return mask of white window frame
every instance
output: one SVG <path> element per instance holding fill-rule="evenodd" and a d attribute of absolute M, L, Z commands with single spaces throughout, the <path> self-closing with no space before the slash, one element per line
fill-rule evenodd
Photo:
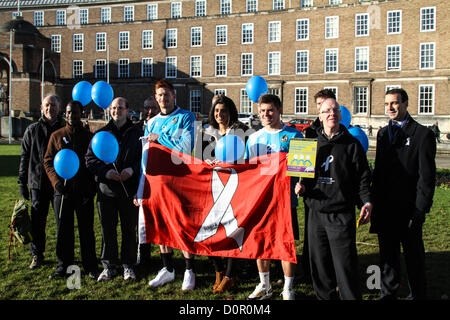
<path fill-rule="evenodd" d="M 421 115 L 434 115 L 435 109 L 435 85 L 433 84 L 419 84 L 418 91 L 418 114 Z M 431 99 L 431 105 L 423 106 L 422 107 L 422 103 L 423 99 L 421 97 L 422 93 L 422 89 L 426 89 L 425 88 L 431 89 L 431 93 L 431 97 L 428 97 L 428 99 Z M 431 110 L 427 112 L 423 111 L 421 111 L 421 108 L 430 108 Z M 430 92 L 426 93 L 423 94 L 430 94 Z"/>
<path fill-rule="evenodd" d="M 94 67 L 94 75 L 96 79 L 105 79 L 107 76 L 107 70 L 106 59 L 96 59 Z M 99 68 L 100 66 L 104 67 L 104 70 L 101 71 L 105 73 L 99 74 Z"/>
<path fill-rule="evenodd" d="M 89 24 L 89 9 L 87 8 L 80 8 L 78 12 L 78 17 L 80 26 L 81 25 L 85 25 Z"/>
<path fill-rule="evenodd" d="M 178 69 L 177 64 L 177 57 L 175 56 L 170 56 L 165 58 L 165 77 L 168 78 L 177 78 L 177 73 Z"/>
<path fill-rule="evenodd" d="M 195 78 L 201 77 L 202 75 L 202 56 L 200 55 L 196 55 L 194 56 L 190 56 L 190 77 Z"/>
<path fill-rule="evenodd" d="M 402 53 L 401 44 L 397 44 L 393 45 L 387 45 L 386 48 L 386 71 L 401 71 L 401 62 Z M 393 51 L 391 50 L 395 50 L 395 52 Z"/>
<path fill-rule="evenodd" d="M 296 74 L 308 74 L 309 72 L 309 50 L 297 50 L 296 53 L 296 71 L 295 69 Z M 305 65 L 306 62 L 306 67 Z"/>
<path fill-rule="evenodd" d="M 142 30 L 142 49 L 146 50 L 153 49 L 153 30 Z"/>
<path fill-rule="evenodd" d="M 309 31 L 310 27 L 309 18 L 303 18 L 301 19 L 297 19 L 296 22 L 296 41 L 305 41 L 309 40 Z M 303 37 L 301 36 L 305 34 L 307 35 Z M 305 32 L 302 30 L 306 30 L 306 32 Z"/>
<path fill-rule="evenodd" d="M 132 6 L 124 6 L 123 13 L 123 21 L 126 22 L 133 22 L 134 20 L 134 15 L 135 11 L 134 9 L 134 5 L 130 5 Z"/>
<path fill-rule="evenodd" d="M 436 7 L 432 6 L 434 7 L 426 7 L 420 8 L 420 32 L 432 32 L 436 31 Z M 425 28 L 424 26 L 424 22 L 428 21 L 427 15 L 431 13 L 425 11 L 432 10 L 432 18 L 429 19 L 430 23 L 425 24 Z M 432 24 L 431 28 L 427 26 L 431 24 Z"/>
<path fill-rule="evenodd" d="M 424 43 L 420 43 L 419 48 L 419 69 L 422 70 L 434 70 L 435 68 L 436 56 L 436 46 L 435 42 L 426 42 Z M 422 61 L 427 58 L 428 58 L 426 62 L 424 63 Z M 428 49 L 423 47 L 428 46 Z"/>
<path fill-rule="evenodd" d="M 279 51 L 271 51 L 273 52 L 268 52 L 268 74 L 269 76 L 276 75 L 280 75 L 281 73 L 281 52 Z M 278 55 L 278 59 L 277 61 L 277 57 Z"/>
<path fill-rule="evenodd" d="M 252 76 L 253 74 L 253 66 L 254 64 L 253 53 L 241 53 L 241 76 L 245 77 L 246 76 Z"/>
<path fill-rule="evenodd" d="M 72 63 L 72 78 L 75 79 L 82 79 L 84 74 L 84 65 L 83 60 L 73 60 Z"/>
<path fill-rule="evenodd" d="M 366 46 L 362 47 L 355 47 L 355 57 L 354 61 L 355 67 L 354 72 L 369 72 L 370 58 L 370 47 Z M 367 59 L 367 63 L 362 60 L 366 55 Z M 366 66 L 364 65 L 367 64 Z"/>
<path fill-rule="evenodd" d="M 111 23 L 111 7 L 102 7 L 100 13 L 100 19 L 101 23 Z"/>
<path fill-rule="evenodd" d="M 258 0 L 246 0 L 246 11 L 247 13 L 252 12 L 257 12 L 258 10 Z"/>
<path fill-rule="evenodd" d="M 295 95 L 294 96 L 295 105 L 294 106 L 294 114 L 308 114 L 308 100 L 309 92 L 308 94 L 309 88 L 307 87 L 296 87 L 294 91 Z"/>
<path fill-rule="evenodd" d="M 218 77 L 226 77 L 227 75 L 227 54 L 216 54 L 215 57 L 215 76 Z M 217 69 L 220 67 L 221 67 L 221 69 Z M 219 64 L 220 62 L 221 66 Z"/>
<path fill-rule="evenodd" d="M 56 10 L 56 25 L 58 26 L 62 26 L 66 25 L 66 10 Z"/>
<path fill-rule="evenodd" d="M 241 44 L 253 44 L 254 40 L 254 24 L 252 23 L 243 23 L 241 26 Z"/>
<path fill-rule="evenodd" d="M 353 91 L 354 93 L 354 113 L 357 114 L 367 114 L 369 107 L 369 87 L 367 86 L 355 86 Z M 361 95 L 364 99 L 358 99 Z M 363 102 L 365 104 L 360 104 L 359 102 Z M 362 90 L 362 92 L 356 92 L 360 90 Z"/>
<path fill-rule="evenodd" d="M 245 88 L 241 88 L 240 91 L 240 113 L 252 113 L 252 102 L 250 98 L 248 96 Z"/>
<path fill-rule="evenodd" d="M 370 17 L 369 13 L 358 13 L 360 14 L 355 14 L 355 37 L 365 37 L 370 35 Z"/>
<path fill-rule="evenodd" d="M 34 26 L 38 27 L 40 26 L 44 26 L 44 11 L 34 11 Z"/>
<path fill-rule="evenodd" d="M 148 78 L 153 77 L 153 58 L 149 57 L 145 57 L 141 59 L 141 77 L 144 78 Z M 145 69 L 148 67 L 150 70 Z"/>
<path fill-rule="evenodd" d="M 177 48 L 178 39 L 177 34 L 177 28 L 168 28 L 170 29 L 166 29 L 166 48 Z"/>
<path fill-rule="evenodd" d="M 178 1 L 176 2 L 171 2 L 170 5 L 170 18 L 173 19 L 177 19 L 182 17 L 182 3 Z"/>
<path fill-rule="evenodd" d="M 300 8 L 311 7 L 313 7 L 314 6 L 313 1 L 314 0 L 300 0 Z"/>
<path fill-rule="evenodd" d="M 402 32 L 402 10 L 389 10 L 391 11 L 387 11 L 386 16 L 387 25 L 386 26 L 386 31 L 388 35 L 393 34 L 401 34 Z"/>
<path fill-rule="evenodd" d="M 232 13 L 232 0 L 220 0 L 220 14 L 223 15 L 227 15 Z"/>
<path fill-rule="evenodd" d="M 119 31 L 118 41 L 119 41 L 118 47 L 120 51 L 122 51 L 129 50 L 130 46 L 130 32 L 128 31 Z"/>
<path fill-rule="evenodd" d="M 202 47 L 202 28 L 201 26 L 197 26 L 195 27 L 191 27 L 190 32 L 190 46 L 193 47 Z"/>
<path fill-rule="evenodd" d="M 51 41 L 51 51 L 59 53 L 61 52 L 61 36 L 60 34 L 50 35 Z"/>
<path fill-rule="evenodd" d="M 84 48 L 84 34 L 82 33 L 76 33 L 78 34 L 73 34 L 73 52 L 83 52 Z"/>
<path fill-rule="evenodd" d="M 146 16 L 147 20 L 157 20 L 158 18 L 158 5 L 157 3 L 153 3 L 151 4 L 147 4 L 146 11 Z"/>
<path fill-rule="evenodd" d="M 284 10 L 285 8 L 285 1 L 283 0 L 275 0 L 271 1 L 273 2 L 272 6 L 272 10 L 276 11 L 280 10 Z"/>
<path fill-rule="evenodd" d="M 117 63 L 118 69 L 118 73 L 117 71 L 118 78 L 122 79 L 125 78 L 129 78 L 130 76 L 130 70 L 129 59 L 127 58 L 121 58 L 119 59 L 118 60 L 118 65 Z M 125 71 L 127 72 L 122 72 Z M 122 69 L 123 68 L 125 69 Z"/>
<path fill-rule="evenodd" d="M 339 38 L 339 16 L 329 16 L 325 17 L 325 39 L 334 39 Z"/>
<path fill-rule="evenodd" d="M 339 71 L 339 48 L 326 48 L 324 51 L 324 73 L 338 73 Z M 335 59 L 331 59 L 335 54 Z M 332 64 L 331 62 L 333 62 L 335 60 L 336 62 Z M 332 69 L 331 66 L 335 66 Z M 328 65 L 327 62 L 330 62 Z M 330 66 L 330 68 L 327 67 Z M 330 58 L 331 60 L 328 59 Z"/>
<path fill-rule="evenodd" d="M 107 43 L 107 33 L 105 32 L 98 32 L 100 33 L 96 33 L 96 51 L 98 52 L 102 51 L 106 51 Z"/>
<path fill-rule="evenodd" d="M 282 31 L 281 25 L 281 21 L 269 21 L 268 24 L 268 42 L 270 43 L 277 42 L 281 42 L 281 29 Z"/>
<path fill-rule="evenodd" d="M 217 25 L 216 28 L 216 46 L 220 46 L 227 45 L 228 35 L 228 26 L 226 25 Z M 225 40 L 226 41 L 222 42 L 217 41 L 223 37 L 223 36 L 221 35 L 224 35 Z"/>
<path fill-rule="evenodd" d="M 196 17 L 206 16 L 207 14 L 207 4 L 206 0 L 195 0 L 195 11 L 194 13 Z"/>

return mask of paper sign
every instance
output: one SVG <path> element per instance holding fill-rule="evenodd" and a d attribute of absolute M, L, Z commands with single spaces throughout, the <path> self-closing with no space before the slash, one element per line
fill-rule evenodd
<path fill-rule="evenodd" d="M 317 139 L 304 139 L 294 138 L 290 140 L 290 143 L 288 156 L 287 173 L 285 173 L 289 176 L 293 176 L 307 178 L 314 178 L 315 174 L 315 166 L 317 150 Z"/>

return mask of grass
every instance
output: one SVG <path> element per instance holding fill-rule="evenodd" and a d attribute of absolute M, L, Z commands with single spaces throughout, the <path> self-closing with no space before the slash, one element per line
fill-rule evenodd
<path fill-rule="evenodd" d="M 241 259 L 236 265 L 237 283 L 230 293 L 225 295 L 213 295 L 211 289 L 215 279 L 212 263 L 205 257 L 199 256 L 195 258 L 196 264 L 197 282 L 196 289 L 189 293 L 182 293 L 181 289 L 184 267 L 184 261 L 179 250 L 175 250 L 174 260 L 177 273 L 175 282 L 158 289 L 149 289 L 147 283 L 161 267 L 157 246 L 153 244 L 151 262 L 147 270 L 141 270 L 138 279 L 133 282 L 124 282 L 120 276 L 108 282 L 98 283 L 83 275 L 81 281 L 81 288 L 77 290 L 67 289 L 66 280 L 49 280 L 48 276 L 52 273 L 56 265 L 55 246 L 56 229 L 54 214 L 50 209 L 47 222 L 47 232 L 46 261 L 42 267 L 32 272 L 28 267 L 31 259 L 28 245 L 11 248 L 12 259 L 8 261 L 9 221 L 15 199 L 19 198 L 17 179 L 20 149 L 18 145 L 0 145 L 0 229 L 0 300 L 167 300 L 245 300 L 259 281 L 254 261 Z M 450 193 L 447 182 L 436 188 L 434 203 L 424 227 L 424 238 L 427 255 L 427 272 L 430 299 L 446 299 L 450 294 L 450 276 L 447 269 L 450 264 L 450 214 L 449 209 Z M 361 226 L 357 233 L 361 285 L 364 300 L 377 299 L 378 291 L 366 289 L 366 280 L 369 276 L 366 272 L 367 266 L 378 264 L 378 249 L 376 236 L 368 233 L 369 226 Z M 283 284 L 277 280 L 283 278 L 279 261 L 272 262 L 271 277 L 274 293 L 273 300 L 279 300 Z M 315 300 L 312 286 L 297 279 L 294 286 L 298 300 Z M 98 215 L 96 210 L 95 225 L 98 258 L 101 251 L 101 234 Z M 298 208 L 300 231 L 300 237 L 302 240 L 304 223 L 302 203 Z M 407 285 L 404 279 L 400 293 L 401 298 L 407 295 Z M 303 273 L 300 258 L 296 273 L 300 277 Z M 297 255 L 301 255 L 302 241 L 297 241 Z M 79 264 L 80 256 L 78 238 L 76 244 L 76 255 Z M 439 170 L 439 175 L 448 176 L 448 172 Z"/>

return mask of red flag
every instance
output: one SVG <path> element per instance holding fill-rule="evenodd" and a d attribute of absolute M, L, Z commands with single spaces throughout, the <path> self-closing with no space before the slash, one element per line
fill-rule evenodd
<path fill-rule="evenodd" d="M 199 255 L 260 259 L 275 259 L 297 263 L 290 208 L 290 177 L 286 176 L 286 153 L 277 153 L 253 159 L 249 162 L 235 165 L 222 163 L 214 168 L 200 160 L 157 144 L 150 143 L 144 153 L 144 160 L 146 164 L 145 174 L 141 180 L 140 191 L 142 202 L 139 219 L 139 234 L 141 243 L 155 243 L 187 251 Z"/>

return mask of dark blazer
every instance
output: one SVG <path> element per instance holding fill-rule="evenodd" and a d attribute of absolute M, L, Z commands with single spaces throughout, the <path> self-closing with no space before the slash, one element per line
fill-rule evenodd
<path fill-rule="evenodd" d="M 107 125 L 97 131 L 107 131 L 112 133 L 117 139 L 119 146 L 119 152 L 115 162 L 114 162 L 119 173 L 130 166 L 133 170 L 133 176 L 124 182 L 125 187 L 129 196 L 132 197 L 136 194 L 139 182 L 141 165 L 142 143 L 139 139 L 143 136 L 143 131 L 138 124 L 133 124 L 129 119 L 119 130 L 116 126 L 112 119 Z M 106 178 L 106 174 L 110 169 L 114 169 L 114 165 L 105 163 L 96 157 L 92 149 L 91 143 L 85 157 L 86 167 L 93 173 L 98 184 L 98 191 L 110 197 L 115 197 L 119 196 L 125 199 L 126 195 L 120 182 L 113 181 Z"/>
<path fill-rule="evenodd" d="M 64 126 L 64 120 L 58 117 L 58 119 L 52 127 L 42 118 L 27 127 L 21 145 L 21 151 L 19 168 L 18 183 L 22 186 L 27 186 L 31 189 L 44 189 L 44 191 L 51 187 L 43 165 L 44 157 L 50 136 L 53 132 Z"/>
<path fill-rule="evenodd" d="M 376 155 L 372 189 L 374 198 L 374 207 L 371 217 L 371 232 L 390 231 L 406 228 L 414 212 L 428 213 L 432 205 L 435 186 L 436 167 L 435 162 L 436 144 L 433 132 L 410 117 L 408 121 L 398 132 L 391 143 L 389 139 L 388 125 L 379 130 L 377 137 Z"/>

